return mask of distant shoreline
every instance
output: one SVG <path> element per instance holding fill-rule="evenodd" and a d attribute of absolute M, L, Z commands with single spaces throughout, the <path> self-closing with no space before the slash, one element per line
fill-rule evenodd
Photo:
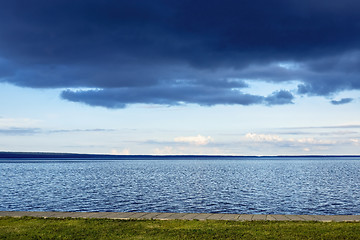
<path fill-rule="evenodd" d="M 255 159 L 264 158 L 305 158 L 309 157 L 314 158 L 320 158 L 353 157 L 360 157 L 360 155 L 282 155 L 260 156 L 253 156 L 231 155 L 121 155 L 99 154 L 91 154 L 69 153 L 59 153 L 37 152 L 0 152 L 0 159 L 14 158 L 17 159 L 35 159 L 33 158 L 48 159 L 50 158 L 55 159 L 79 159 L 83 158 L 92 159 L 129 159 L 155 159 L 153 158 L 162 159 L 168 159 L 191 158 L 206 159 L 221 158 L 225 159 L 252 158 L 257 158 Z"/>

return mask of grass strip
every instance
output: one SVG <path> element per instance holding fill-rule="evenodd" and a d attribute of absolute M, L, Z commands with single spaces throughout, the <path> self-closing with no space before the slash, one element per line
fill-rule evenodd
<path fill-rule="evenodd" d="M 183 220 L 171 220 L 167 221 L 155 220 L 125 220 L 65 218 L 66 219 L 49 218 L 19 217 L 0 217 L 0 239 L 171 239 L 281 239 L 360 239 L 360 223 L 354 222 L 311 222 L 249 221 L 243 222 L 211 220 L 203 221 L 193 220 L 189 221 Z"/>

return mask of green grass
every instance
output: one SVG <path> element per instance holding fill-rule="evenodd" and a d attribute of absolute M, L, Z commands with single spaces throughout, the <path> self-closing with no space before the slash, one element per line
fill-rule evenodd
<path fill-rule="evenodd" d="M 193 221 L 175 220 L 164 221 L 156 220 L 121 220 L 99 219 L 67 219 L 20 217 L 22 218 L 0 217 L 0 239 L 360 239 L 360 223 L 340 223 L 332 222 L 328 223 L 318 222 L 283 222 L 263 221 L 243 222 L 207 220 L 209 221 Z"/>

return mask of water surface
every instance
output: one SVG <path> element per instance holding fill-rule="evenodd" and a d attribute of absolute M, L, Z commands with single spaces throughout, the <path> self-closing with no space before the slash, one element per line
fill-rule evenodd
<path fill-rule="evenodd" d="M 185 157 L 174 160 L 160 159 L 129 160 L 47 159 L 16 160 L 4 159 L 0 160 L 0 211 L 100 211 L 125 212 L 130 211 L 153 212 L 241 213 L 246 214 L 360 214 L 360 157 L 344 158 L 253 158 L 225 159 L 221 158 L 201 159 Z"/>

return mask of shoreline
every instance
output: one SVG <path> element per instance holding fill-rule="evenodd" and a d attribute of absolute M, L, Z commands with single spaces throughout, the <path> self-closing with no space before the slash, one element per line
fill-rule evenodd
<path fill-rule="evenodd" d="M 173 213 L 151 212 L 60 212 L 20 211 L 0 211 L 0 217 L 30 217 L 53 218 L 96 218 L 113 219 L 128 220 L 132 219 L 141 220 L 217 220 L 240 221 L 307 221 L 330 222 L 360 222 L 360 215 L 298 215 L 256 214 L 233 214 L 211 213 Z"/>

